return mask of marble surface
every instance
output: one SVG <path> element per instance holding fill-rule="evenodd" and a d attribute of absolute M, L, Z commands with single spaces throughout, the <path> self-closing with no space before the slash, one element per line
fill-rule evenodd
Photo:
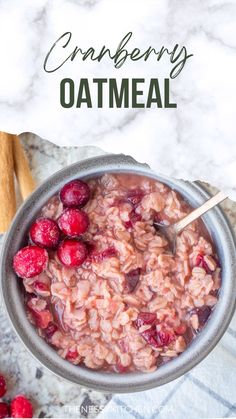
<path fill-rule="evenodd" d="M 0 371 L 6 375 L 10 387 L 9 397 L 21 392 L 26 394 L 34 400 L 35 412 L 35 417 L 50 417 L 54 418 L 59 417 L 71 418 L 82 417 L 95 417 L 104 407 L 111 398 L 111 394 L 104 394 L 84 389 L 79 386 L 71 384 L 63 380 L 56 377 L 39 364 L 26 350 L 13 331 L 2 307 L 0 307 L 0 340 L 1 344 L 0 359 Z M 30 134 L 23 134 L 21 138 L 31 165 L 32 172 L 38 183 L 42 182 L 46 177 L 70 163 L 89 156 L 101 154 L 101 150 L 94 148 L 60 148 L 50 143 Z M 228 199 L 223 206 L 236 231 L 236 204 Z M 3 238 L 1 236 L 0 243 L 2 244 Z"/>
<path fill-rule="evenodd" d="M 236 41 L 236 27 L 235 22 L 236 0 L 161 0 L 119 0 L 20 0 L 2 1 L 0 3 L 0 53 L 2 58 L 0 73 L 0 130 L 18 133 L 31 131 L 60 145 L 95 145 L 111 152 L 121 152 L 133 155 L 137 160 L 148 163 L 160 173 L 187 179 L 201 179 L 226 190 L 236 199 L 235 175 L 236 159 L 235 139 L 236 135 L 235 112 L 236 90 L 235 65 Z M 105 59 L 98 63 L 89 60 L 82 62 L 81 57 L 66 63 L 58 72 L 47 74 L 43 69 L 44 58 L 55 40 L 66 31 L 72 31 L 71 47 L 79 46 L 84 50 L 93 45 L 98 51 L 104 44 L 114 51 L 125 34 L 133 30 L 133 36 L 129 44 L 129 51 L 137 45 L 143 51 L 150 45 L 159 50 L 162 45 L 172 49 L 175 44 L 185 45 L 189 53 L 193 54 L 179 76 L 171 82 L 171 97 L 178 105 L 177 109 L 110 109 L 106 106 L 102 109 L 73 108 L 65 109 L 60 106 L 59 95 L 59 85 L 62 78 L 67 77 L 74 79 L 77 87 L 81 76 L 90 79 L 95 77 L 122 78 L 142 77 L 147 79 L 159 77 L 160 81 L 169 76 L 170 66 L 166 58 L 158 62 L 151 58 L 146 62 L 127 62 L 119 69 L 115 69 L 112 61 Z"/>

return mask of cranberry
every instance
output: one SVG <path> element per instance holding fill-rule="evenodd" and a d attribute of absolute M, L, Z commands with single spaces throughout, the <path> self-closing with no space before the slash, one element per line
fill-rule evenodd
<path fill-rule="evenodd" d="M 41 328 L 42 329 L 46 329 L 52 320 L 52 315 L 49 310 L 45 309 L 46 310 L 38 311 L 34 310 L 31 308 L 32 313 L 34 317 L 37 327 Z"/>
<path fill-rule="evenodd" d="M 178 335 L 184 335 L 186 332 L 187 328 L 185 324 L 183 324 L 179 325 L 179 326 L 175 328 L 175 333 Z"/>
<path fill-rule="evenodd" d="M 61 189 L 60 193 L 60 197 L 61 201 L 65 207 L 81 207 L 85 205 L 89 200 L 90 196 L 90 191 L 89 187 L 86 183 L 82 181 L 77 179 L 72 181 L 68 183 Z"/>
<path fill-rule="evenodd" d="M 32 418 L 33 416 L 33 410 L 31 402 L 23 395 L 19 395 L 15 397 L 11 402 L 10 409 L 11 407 L 11 417 L 16 418 Z"/>
<path fill-rule="evenodd" d="M 126 281 L 127 283 L 125 289 L 129 292 L 133 292 L 136 287 L 139 281 L 140 276 L 141 272 L 141 270 L 142 269 L 138 268 L 134 270 L 133 270 L 126 274 Z"/>
<path fill-rule="evenodd" d="M 61 242 L 58 248 L 57 253 L 58 257 L 62 264 L 68 267 L 78 267 L 83 264 L 88 254 L 88 251 L 86 245 L 82 242 L 78 241 L 74 239 L 65 239 L 65 240 Z"/>
<path fill-rule="evenodd" d="M 58 329 L 58 327 L 55 323 L 51 322 L 50 322 L 47 327 L 44 331 L 45 335 L 47 339 L 51 339 L 54 334 Z"/>
<path fill-rule="evenodd" d="M 91 261 L 96 263 L 101 262 L 105 259 L 108 258 L 115 256 L 117 256 L 117 252 L 115 248 L 116 247 L 111 246 L 100 252 L 95 251 L 97 250 L 92 250 L 89 257 Z"/>
<path fill-rule="evenodd" d="M 130 190 L 127 195 L 127 201 L 129 202 L 135 207 L 140 203 L 144 195 L 144 192 L 142 190 L 138 189 L 134 190 Z"/>
<path fill-rule="evenodd" d="M 157 336 L 156 328 L 154 327 L 152 327 L 142 332 L 141 335 L 145 340 L 148 344 L 156 348 L 160 347 L 159 346 L 159 345 L 156 338 Z"/>
<path fill-rule="evenodd" d="M 199 253 L 197 256 L 196 261 L 196 266 L 202 267 L 206 272 L 207 274 L 211 274 L 212 272 L 208 265 L 205 261 L 204 259 L 204 255 Z M 217 264 L 218 267 L 219 265 L 218 260 L 217 262 L 213 257 L 213 256 L 211 257 L 215 260 Z"/>
<path fill-rule="evenodd" d="M 26 278 L 30 278 L 40 274 L 40 273 L 46 269 L 48 262 L 48 254 L 46 250 L 41 248 L 41 247 L 30 245 L 25 247 L 18 251 L 13 260 L 13 267 L 16 274 L 20 277 Z"/>
<path fill-rule="evenodd" d="M 204 326 L 204 325 L 208 319 L 211 313 L 211 308 L 208 306 L 204 306 L 196 309 L 196 313 L 198 316 L 199 324 L 201 327 Z"/>
<path fill-rule="evenodd" d="M 10 416 L 9 408 L 8 404 L 4 402 L 0 402 L 0 419 L 9 418 Z"/>
<path fill-rule="evenodd" d="M 122 373 L 126 373 L 128 369 L 128 367 L 123 366 L 119 360 L 114 367 L 115 372 Z"/>
<path fill-rule="evenodd" d="M 158 347 L 168 346 L 169 344 L 175 340 L 175 335 L 173 332 L 163 329 L 158 331 L 157 330 L 157 335 L 156 339 L 157 341 Z"/>
<path fill-rule="evenodd" d="M 48 293 L 50 290 L 49 291 L 49 287 L 48 285 L 44 283 L 39 281 L 35 281 L 33 285 L 35 291 L 41 293 L 46 293 L 44 292 Z"/>
<path fill-rule="evenodd" d="M 151 326 L 150 328 L 142 332 L 141 331 L 141 336 L 145 339 L 148 344 L 156 348 L 161 348 L 159 347 L 168 346 L 174 339 L 175 341 L 175 335 L 173 331 L 168 330 L 163 327 L 161 329 L 157 330 L 155 323 L 156 319 L 156 315 L 153 313 L 140 313 L 137 320 L 136 321 L 136 325 L 139 327 L 150 324 Z"/>
<path fill-rule="evenodd" d="M 67 352 L 66 359 L 70 361 L 75 361 L 78 356 L 78 352 L 76 350 L 72 351 L 70 350 Z"/>
<path fill-rule="evenodd" d="M 160 210 L 160 212 L 158 212 L 154 210 L 153 211 L 153 221 L 159 224 L 164 224 L 165 218 L 164 220 L 163 214 Z"/>
<path fill-rule="evenodd" d="M 7 389 L 6 386 L 6 381 L 4 377 L 5 376 L 0 375 L 0 397 L 3 397 L 5 394 Z"/>
<path fill-rule="evenodd" d="M 144 325 L 152 325 L 157 319 L 157 317 L 155 313 L 145 312 L 140 312 L 136 320 L 136 326 L 139 328 Z"/>
<path fill-rule="evenodd" d="M 75 237 L 85 233 L 89 225 L 89 221 L 88 217 L 86 213 L 78 209 L 72 208 L 70 208 L 63 212 L 61 216 L 59 217 L 58 222 L 59 227 L 65 235 L 72 237 Z"/>
<path fill-rule="evenodd" d="M 134 227 L 134 224 L 142 219 L 141 215 L 136 213 L 133 209 L 129 215 L 130 218 L 129 221 L 125 222 L 125 227 L 128 229 Z"/>
<path fill-rule="evenodd" d="M 56 222 L 53 220 L 49 218 L 38 218 L 32 225 L 30 229 L 29 236 L 33 243 L 39 246 L 46 248 L 52 248 L 52 249 L 56 248 L 59 242 L 60 236 L 60 231 Z"/>

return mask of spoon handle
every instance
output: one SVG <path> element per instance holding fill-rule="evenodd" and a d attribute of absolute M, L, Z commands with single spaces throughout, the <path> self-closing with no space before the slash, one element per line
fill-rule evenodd
<path fill-rule="evenodd" d="M 186 226 L 197 219 L 208 211 L 215 206 L 226 199 L 228 197 L 227 196 L 224 192 L 220 191 L 214 196 L 208 200 L 202 205 L 193 211 L 181 220 L 179 222 L 175 223 L 175 230 L 177 234 L 181 232 Z"/>

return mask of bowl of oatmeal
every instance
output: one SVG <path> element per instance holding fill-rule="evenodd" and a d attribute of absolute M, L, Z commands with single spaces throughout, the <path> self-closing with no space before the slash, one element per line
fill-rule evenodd
<path fill-rule="evenodd" d="M 110 391 L 111 383 L 113 392 L 130 392 L 148 389 L 168 382 L 182 375 L 203 359 L 214 347 L 226 329 L 234 312 L 235 300 L 235 244 L 231 229 L 222 211 L 218 208 L 212 210 L 199 221 L 193 223 L 182 232 L 177 239 L 175 256 L 170 251 L 168 242 L 153 225 L 154 221 L 168 225 L 182 218 L 207 198 L 207 194 L 198 184 L 174 180 L 157 175 L 148 168 L 125 156 L 107 155 L 74 164 L 55 174 L 36 190 L 18 211 L 6 238 L 3 250 L 1 272 L 3 298 L 11 321 L 17 333 L 30 352 L 44 365 L 56 374 L 73 382 L 102 391 Z"/>

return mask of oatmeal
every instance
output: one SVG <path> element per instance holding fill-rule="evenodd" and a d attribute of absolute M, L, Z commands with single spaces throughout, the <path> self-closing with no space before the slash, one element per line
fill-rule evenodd
<path fill-rule="evenodd" d="M 164 224 L 170 224 L 184 217 L 191 209 L 181 196 L 160 182 L 142 176 L 126 174 L 106 174 L 87 183 L 77 180 L 67 183 L 58 196 L 53 196 L 42 210 L 39 218 L 32 224 L 29 234 L 29 244 L 15 255 L 13 266 L 15 271 L 23 280 L 26 308 L 29 320 L 35 325 L 40 336 L 53 346 L 60 356 L 76 365 L 82 364 L 89 368 L 121 373 L 135 371 L 152 372 L 161 365 L 182 353 L 204 326 L 215 306 L 220 285 L 220 270 L 219 263 L 210 239 L 200 222 L 194 222 L 183 231 L 177 239 L 175 256 L 171 254 L 167 241 L 153 226 L 154 220 Z"/>

